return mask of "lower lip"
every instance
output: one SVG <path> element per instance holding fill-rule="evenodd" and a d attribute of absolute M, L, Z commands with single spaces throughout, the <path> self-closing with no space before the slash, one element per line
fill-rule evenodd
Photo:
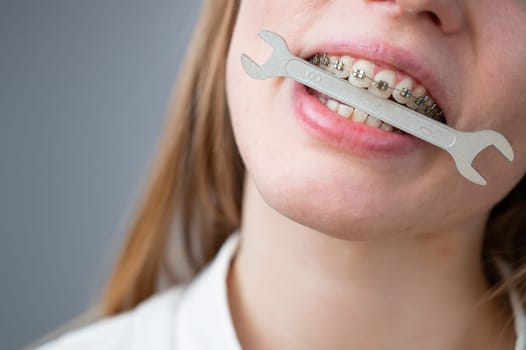
<path fill-rule="evenodd" d="M 413 152 L 422 145 L 423 141 L 411 135 L 390 132 L 374 127 L 348 120 L 331 111 L 314 96 L 308 93 L 307 88 L 303 85 L 298 83 L 294 83 L 293 94 L 293 99 L 296 115 L 303 125 L 312 136 L 347 152 L 362 156 L 397 157 L 409 154 Z"/>

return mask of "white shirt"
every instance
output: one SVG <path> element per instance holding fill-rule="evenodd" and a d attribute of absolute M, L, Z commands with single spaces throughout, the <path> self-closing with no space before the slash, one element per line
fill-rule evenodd
<path fill-rule="evenodd" d="M 233 325 L 228 305 L 226 279 L 230 263 L 239 243 L 239 234 L 235 233 L 228 238 L 210 265 L 197 276 L 190 284 L 173 288 L 165 292 L 150 298 L 132 310 L 114 317 L 99 321 L 94 324 L 65 335 L 39 349 L 41 350 L 83 350 L 87 349 L 108 350 L 147 350 L 241 350 Z M 526 332 L 526 320 L 523 310 L 517 310 L 517 303 L 513 303 L 516 329 L 519 335 L 515 350 L 526 350 L 523 337 Z"/>

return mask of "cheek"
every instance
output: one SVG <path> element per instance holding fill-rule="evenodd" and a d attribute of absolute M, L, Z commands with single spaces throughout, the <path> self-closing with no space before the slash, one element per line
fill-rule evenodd
<path fill-rule="evenodd" d="M 508 162 L 496 151 L 485 152 L 480 158 L 486 158 L 487 162 L 479 160 L 479 164 L 490 164 L 495 168 L 505 169 L 500 173 L 509 181 L 501 186 L 507 187 L 516 182 L 526 173 L 526 139 L 522 134 L 526 127 L 526 94 L 524 93 L 526 84 L 526 71 L 523 66 L 526 58 L 526 46 L 516 44 L 520 42 L 524 42 L 526 25 L 526 12 L 516 6 L 479 6 L 474 4 L 480 14 L 472 19 L 476 21 L 473 26 L 480 29 L 474 35 L 477 57 L 473 70 L 465 80 L 462 114 L 466 123 L 460 127 L 467 129 L 481 129 L 485 128 L 497 130 L 501 133 L 510 141 L 515 152 L 515 159 L 513 163 Z M 495 30 L 495 28 L 514 28 L 517 30 Z"/>
<path fill-rule="evenodd" d="M 510 59 L 510 55 L 494 48 L 490 53 L 480 55 L 486 59 L 480 60 L 476 71 L 466 80 L 470 83 L 464 87 L 465 93 L 463 101 L 462 119 L 464 123 L 458 126 L 460 130 L 471 130 L 490 129 L 498 131 L 506 137 L 513 147 L 515 158 L 513 162 L 507 161 L 493 146 L 485 150 L 475 159 L 474 166 L 483 174 L 490 174 L 487 181 L 493 186 L 500 187 L 502 192 L 505 192 L 521 179 L 526 172 L 526 139 L 523 134 L 526 127 L 526 95 L 523 91 L 526 84 L 526 73 L 515 59 Z M 501 68 L 495 69 L 496 64 Z M 526 58 L 525 51 L 522 58 Z"/>

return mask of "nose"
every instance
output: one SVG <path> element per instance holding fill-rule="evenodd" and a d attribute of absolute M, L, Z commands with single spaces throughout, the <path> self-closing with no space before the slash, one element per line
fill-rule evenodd
<path fill-rule="evenodd" d="M 399 8 L 401 12 L 409 16 L 426 16 L 438 26 L 444 33 L 451 34 L 458 32 L 466 25 L 464 0 L 393 0 Z"/>

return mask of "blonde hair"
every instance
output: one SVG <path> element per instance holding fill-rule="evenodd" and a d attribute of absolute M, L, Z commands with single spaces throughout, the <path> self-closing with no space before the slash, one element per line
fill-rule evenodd
<path fill-rule="evenodd" d="M 239 5 L 239 0 L 209 0 L 204 2 L 201 15 L 182 69 L 175 97 L 178 102 L 173 104 L 145 192 L 129 229 L 129 233 L 107 286 L 102 302 L 103 315 L 113 315 L 132 308 L 157 291 L 157 283 L 161 274 L 169 274 L 171 284 L 181 283 L 185 278 L 175 272 L 168 259 L 169 253 L 168 247 L 171 235 L 177 235 L 180 247 L 178 260 L 190 268 L 190 278 L 194 276 L 214 257 L 222 243 L 240 224 L 244 169 L 233 135 L 225 94 L 225 70 L 227 53 Z M 494 257 L 501 257 L 511 263 L 515 272 L 512 281 L 524 295 L 526 287 L 526 268 L 522 265 L 526 252 L 526 223 L 525 178 L 491 213 L 484 245 L 483 263 L 491 283 L 496 286 L 502 279 L 497 273 Z"/>

